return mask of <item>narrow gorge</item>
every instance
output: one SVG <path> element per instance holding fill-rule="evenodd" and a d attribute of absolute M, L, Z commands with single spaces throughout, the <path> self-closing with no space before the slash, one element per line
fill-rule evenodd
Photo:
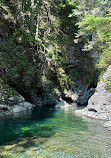
<path fill-rule="evenodd" d="M 111 4 L 110 0 L 92 0 L 88 1 L 84 0 L 30 0 L 1 0 L 0 3 L 0 157 L 3 158 L 57 158 L 78 158 L 80 157 L 85 158 L 93 157 L 110 158 L 111 124 Z"/>

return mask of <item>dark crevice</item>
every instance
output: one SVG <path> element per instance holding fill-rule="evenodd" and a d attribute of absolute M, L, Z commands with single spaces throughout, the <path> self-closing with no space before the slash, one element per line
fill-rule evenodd
<path fill-rule="evenodd" d="M 73 101 L 71 97 L 67 96 L 63 93 L 62 92 L 61 97 L 62 99 L 68 103 L 73 103 Z"/>
<path fill-rule="evenodd" d="M 90 108 L 89 110 L 88 108 L 88 111 L 97 112 L 94 108 Z"/>
<path fill-rule="evenodd" d="M 89 90 L 91 88 L 96 88 L 97 87 L 97 83 L 95 83 L 91 82 L 88 87 L 87 90 Z"/>

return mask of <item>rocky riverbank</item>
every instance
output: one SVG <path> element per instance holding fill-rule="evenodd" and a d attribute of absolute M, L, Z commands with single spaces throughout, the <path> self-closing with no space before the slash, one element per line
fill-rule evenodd
<path fill-rule="evenodd" d="M 13 115 L 13 114 L 28 110 L 30 110 L 36 106 L 28 102 L 26 102 L 25 98 L 21 95 L 17 93 L 14 89 L 11 88 L 2 81 L 4 80 L 0 80 L 0 117 L 11 115 Z"/>
<path fill-rule="evenodd" d="M 19 113 L 27 110 L 31 110 L 36 106 L 30 103 L 25 101 L 24 97 L 18 94 L 19 95 L 16 95 L 12 97 L 8 98 L 7 104 L 0 104 L 0 117 L 11 115 L 16 114 L 14 113 Z"/>
<path fill-rule="evenodd" d="M 108 79 L 111 74 L 111 65 L 110 65 L 98 84 L 94 94 L 89 100 L 88 102 L 88 106 L 85 109 L 81 110 L 76 110 L 75 113 L 77 115 L 82 115 L 90 118 L 104 120 L 109 121 L 103 126 L 109 129 L 110 131 L 111 129 L 111 93 L 108 89 L 107 87 L 107 83 Z"/>

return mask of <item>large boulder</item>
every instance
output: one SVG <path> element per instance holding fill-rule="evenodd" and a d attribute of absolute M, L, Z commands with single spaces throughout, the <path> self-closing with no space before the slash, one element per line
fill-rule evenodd
<path fill-rule="evenodd" d="M 18 104 L 19 106 L 25 108 L 26 110 L 31 109 L 35 106 L 35 105 L 25 101 L 26 102 L 22 102 Z"/>
<path fill-rule="evenodd" d="M 77 110 L 76 109 L 75 114 L 82 115 L 92 118 L 98 119 L 109 120 L 111 119 L 111 94 L 108 90 L 107 88 L 107 84 L 106 80 L 111 76 L 111 65 L 110 65 L 107 70 L 98 84 L 96 89 L 94 95 L 92 95 L 88 102 L 88 106 L 84 109 L 82 110 Z"/>
<path fill-rule="evenodd" d="M 34 107 L 34 105 L 28 102 L 23 102 L 19 103 L 19 104 L 14 106 L 12 110 L 13 113 L 18 113 L 23 111 L 30 110 Z"/>
<path fill-rule="evenodd" d="M 19 95 L 15 95 L 9 98 L 10 101 L 14 101 L 18 103 L 26 101 L 25 100 L 25 99 L 22 95 L 18 94 Z"/>
<path fill-rule="evenodd" d="M 11 106 L 16 105 L 20 103 L 25 101 L 25 99 L 22 95 L 18 94 L 16 94 L 12 96 L 7 99 L 6 104 L 10 105 Z"/>
<path fill-rule="evenodd" d="M 111 71 L 108 70 L 111 70 L 111 66 L 109 66 L 106 72 L 103 76 L 101 80 L 98 84 L 95 92 L 93 96 L 89 99 L 87 108 L 89 109 L 87 110 L 93 109 L 91 108 L 95 109 L 95 110 L 98 114 L 107 113 L 110 115 L 111 113 L 111 94 L 108 90 L 107 88 L 107 84 L 106 79 L 111 75 Z"/>
<path fill-rule="evenodd" d="M 17 113 L 27 110 L 25 108 L 18 105 L 15 105 L 13 109 L 12 108 L 12 113 Z"/>

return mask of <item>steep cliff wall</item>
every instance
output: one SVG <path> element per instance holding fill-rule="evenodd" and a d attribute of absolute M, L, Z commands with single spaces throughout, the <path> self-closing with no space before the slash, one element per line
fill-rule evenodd
<path fill-rule="evenodd" d="M 108 81 L 110 80 L 111 74 L 111 65 L 110 65 L 107 70 L 104 74 L 101 79 L 97 85 L 97 89 L 96 87 L 94 95 L 89 99 L 88 104 L 86 108 L 82 110 L 79 110 L 75 111 L 75 114 L 80 115 L 86 116 L 90 118 L 98 119 L 107 120 L 110 122 L 106 124 L 105 123 L 105 127 L 108 127 L 111 131 L 111 93 L 109 89 L 108 88 Z"/>

